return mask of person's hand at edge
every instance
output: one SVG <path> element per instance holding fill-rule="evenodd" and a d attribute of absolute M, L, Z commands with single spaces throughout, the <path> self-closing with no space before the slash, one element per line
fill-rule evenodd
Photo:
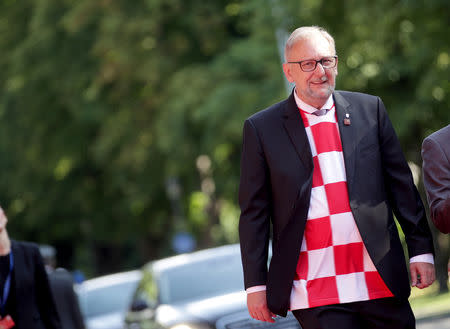
<path fill-rule="evenodd" d="M 6 225 L 8 221 L 7 217 L 2 208 L 0 206 L 0 232 L 3 231 L 6 227 Z"/>

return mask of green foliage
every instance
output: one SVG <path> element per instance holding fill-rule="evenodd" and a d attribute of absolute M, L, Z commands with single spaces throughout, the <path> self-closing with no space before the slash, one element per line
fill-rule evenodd
<path fill-rule="evenodd" d="M 91 274 L 131 267 L 171 253 L 171 237 L 180 228 L 193 233 L 201 246 L 237 241 L 237 194 L 242 125 L 245 118 L 286 96 L 277 46 L 276 30 L 312 24 L 325 26 L 335 36 L 339 60 L 338 88 L 379 94 L 385 102 L 410 160 L 417 161 L 420 144 L 424 136 L 449 122 L 449 89 L 448 2 L 442 0 L 408 1 L 274 1 L 239 0 L 191 1 L 172 0 L 100 1 L 4 0 L 0 5 L 0 69 L 0 169 L 3 173 L 0 183 L 1 202 L 10 217 L 9 229 L 12 237 L 54 244 L 67 252 L 60 256 L 60 264 L 69 268 L 81 267 Z M 168 196 L 167 182 L 175 178 L 181 186 L 175 199 Z M 208 170 L 203 172 L 195 164 L 205 154 L 211 162 Z M 103 253 L 106 248 L 116 258 L 109 262 Z"/>

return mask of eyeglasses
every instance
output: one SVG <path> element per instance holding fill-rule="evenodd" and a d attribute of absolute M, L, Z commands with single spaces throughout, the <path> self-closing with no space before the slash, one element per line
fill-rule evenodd
<path fill-rule="evenodd" d="M 308 60 L 288 62 L 286 63 L 291 63 L 293 64 L 298 63 L 302 71 L 306 72 L 310 72 L 315 70 L 318 62 L 319 63 L 320 63 L 324 69 L 328 69 L 333 68 L 336 66 L 338 56 L 329 56 L 323 58 L 319 60 Z"/>

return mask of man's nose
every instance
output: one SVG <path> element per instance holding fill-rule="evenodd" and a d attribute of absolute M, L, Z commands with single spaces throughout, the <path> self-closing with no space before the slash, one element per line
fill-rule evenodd
<path fill-rule="evenodd" d="M 317 62 L 316 67 L 314 71 L 314 73 L 325 74 L 325 70 L 321 62 Z"/>

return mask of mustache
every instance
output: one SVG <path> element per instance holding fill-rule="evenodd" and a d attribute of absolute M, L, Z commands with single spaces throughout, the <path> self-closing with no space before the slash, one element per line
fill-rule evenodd
<path fill-rule="evenodd" d="M 312 82 L 314 83 L 325 82 L 329 80 L 326 76 L 322 76 L 319 80 L 313 81 Z"/>

